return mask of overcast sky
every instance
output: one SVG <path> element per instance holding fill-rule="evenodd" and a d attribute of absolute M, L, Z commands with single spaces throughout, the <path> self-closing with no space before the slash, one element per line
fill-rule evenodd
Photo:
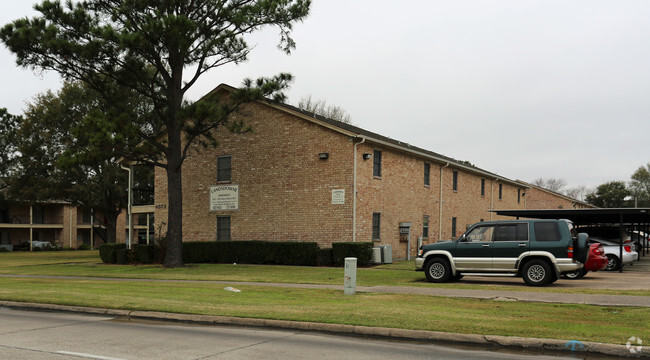
<path fill-rule="evenodd" d="M 194 101 L 222 82 L 238 87 L 246 77 L 255 78 L 289 71 L 296 79 L 287 94 L 292 105 L 308 95 L 346 109 L 356 126 L 460 160 L 467 160 L 479 167 L 512 179 L 531 181 L 541 177 L 563 178 L 571 188 L 582 185 L 592 188 L 612 180 L 627 181 L 636 169 L 650 161 L 650 0 L 548 0 L 402 1 L 366 0 L 313 0 L 311 14 L 304 22 L 295 26 L 293 35 L 298 47 L 288 56 L 276 48 L 279 38 L 277 28 L 268 28 L 248 39 L 255 47 L 246 64 L 228 66 L 205 75 L 188 95 Z M 61 87 L 55 73 L 40 74 L 16 67 L 14 56 L 2 45 L 0 52 L 3 80 L 0 105 L 15 114 L 23 113 L 24 103 L 40 92 Z M 17 18 L 36 15 L 28 1 L 3 2 L 0 23 L 5 24 Z"/>

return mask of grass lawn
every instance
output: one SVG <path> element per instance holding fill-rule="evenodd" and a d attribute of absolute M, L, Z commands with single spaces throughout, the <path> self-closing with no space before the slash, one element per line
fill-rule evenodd
<path fill-rule="evenodd" d="M 147 282 L 146 279 L 175 279 L 332 284 L 342 285 L 343 268 L 321 268 L 219 264 L 193 265 L 180 269 L 165 269 L 159 266 L 126 266 L 104 265 L 100 263 L 97 251 L 70 252 L 0 253 L 0 274 L 23 275 L 55 275 L 144 279 L 131 281 L 96 280 L 90 279 L 0 278 L 0 299 L 4 300 L 125 309 L 247 317 L 442 331 L 449 332 L 547 338 L 624 344 L 630 336 L 650 340 L 650 311 L 646 308 L 618 308 L 582 305 L 568 305 L 460 299 L 416 295 L 363 293 L 348 297 L 338 290 L 297 289 L 244 285 L 236 285 L 243 292 L 235 293 L 222 290 L 226 285 L 210 283 Z M 358 285 L 434 286 L 425 282 L 423 274 L 413 271 L 412 261 L 358 270 Z M 487 288 L 480 285 L 465 285 L 461 282 L 436 286 L 464 288 Z M 549 291 L 553 287 L 534 290 Z M 593 291 L 597 293 L 609 293 L 603 290 Z"/>

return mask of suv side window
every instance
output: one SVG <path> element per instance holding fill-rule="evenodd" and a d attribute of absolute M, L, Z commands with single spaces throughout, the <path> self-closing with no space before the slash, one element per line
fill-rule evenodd
<path fill-rule="evenodd" d="M 479 226 L 475 227 L 466 234 L 462 242 L 491 242 L 492 240 L 494 229 L 494 225 L 486 225 L 484 226 Z"/>
<path fill-rule="evenodd" d="M 526 223 L 515 223 L 511 224 L 503 224 L 497 225 L 494 235 L 494 241 L 528 241 L 528 228 Z"/>
<path fill-rule="evenodd" d="M 558 224 L 554 222 L 535 222 L 534 225 L 535 233 L 535 237 L 537 241 L 561 241 L 561 236 L 559 231 Z"/>

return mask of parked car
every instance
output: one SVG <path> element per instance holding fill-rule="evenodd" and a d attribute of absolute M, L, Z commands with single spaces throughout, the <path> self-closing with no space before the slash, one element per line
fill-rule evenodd
<path fill-rule="evenodd" d="M 416 270 L 423 270 L 428 281 L 433 282 L 443 282 L 460 279 L 464 275 L 505 276 L 520 276 L 528 286 L 543 286 L 556 281 L 562 274 L 574 271 L 583 267 L 588 258 L 589 247 L 587 234 L 574 235 L 572 222 L 564 220 L 514 220 L 512 221 L 493 221 L 474 224 L 464 234 L 454 241 L 446 241 L 421 246 L 415 262 Z"/>
<path fill-rule="evenodd" d="M 635 251 L 640 252 L 644 246 L 647 249 L 650 245 L 650 235 L 642 231 L 638 231 L 634 230 L 630 235 L 632 240 L 635 244 Z"/>
<path fill-rule="evenodd" d="M 620 248 L 620 244 L 598 238 L 590 237 L 590 243 L 598 243 L 602 244 L 608 259 L 608 266 L 604 269 L 609 271 L 620 269 L 621 266 L 633 264 L 638 258 L 638 253 L 632 249 L 632 243 L 630 242 L 623 244 L 622 260 L 620 256 L 621 252 Z"/>
<path fill-rule="evenodd" d="M 616 226 L 590 226 L 588 227 L 581 227 L 576 230 L 579 232 L 583 232 L 588 233 L 590 237 L 593 237 L 616 243 L 620 243 L 621 239 L 621 228 Z M 624 229 L 622 234 L 624 243 L 632 242 L 634 251 L 640 252 L 643 243 L 648 244 L 648 235 L 639 231 L 631 231 Z"/>
<path fill-rule="evenodd" d="M 570 272 L 563 274 L 563 277 L 570 279 L 578 279 L 583 277 L 590 271 L 597 271 L 604 270 L 607 266 L 609 262 L 608 258 L 605 253 L 603 245 L 599 243 L 590 243 L 590 249 L 588 258 L 583 268 Z"/>
<path fill-rule="evenodd" d="M 46 241 L 32 241 L 32 246 L 33 248 L 52 249 L 56 249 L 56 245 L 50 242 Z"/>

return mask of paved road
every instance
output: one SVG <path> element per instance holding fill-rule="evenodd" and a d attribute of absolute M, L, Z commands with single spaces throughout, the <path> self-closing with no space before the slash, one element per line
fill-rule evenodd
<path fill-rule="evenodd" d="M 434 345 L 364 339 L 357 337 L 346 337 L 296 331 L 257 329 L 234 327 L 181 325 L 177 324 L 118 321 L 108 316 L 94 316 L 74 314 L 30 312 L 0 308 L 0 359 L 24 360 L 42 360 L 100 359 L 107 360 L 154 359 L 158 360 L 201 359 L 205 360 L 252 359 L 262 360 L 269 359 L 353 359 L 357 360 L 398 359 L 402 360 L 419 359 L 492 359 L 497 360 L 522 359 L 526 360 L 559 359 L 563 358 L 537 355 L 525 355 L 520 349 L 515 353 L 461 349 Z M 573 356 L 565 359 L 577 359 Z"/>

